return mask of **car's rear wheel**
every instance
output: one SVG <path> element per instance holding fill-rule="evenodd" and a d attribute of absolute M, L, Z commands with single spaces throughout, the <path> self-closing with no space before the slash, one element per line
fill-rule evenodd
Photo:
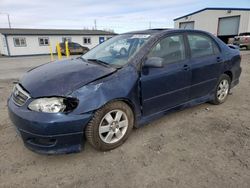
<path fill-rule="evenodd" d="M 223 74 L 220 78 L 216 87 L 216 92 L 215 90 L 214 98 L 211 102 L 214 104 L 221 104 L 225 102 L 228 96 L 230 89 L 231 80 L 229 76 L 225 74 Z"/>
<path fill-rule="evenodd" d="M 134 121 L 134 115 L 130 107 L 125 103 L 120 101 L 116 101 L 107 104 L 95 112 L 94 116 L 87 126 L 85 130 L 85 134 L 88 141 L 93 147 L 99 150 L 110 150 L 115 148 L 123 144 L 128 137 L 133 127 Z"/>

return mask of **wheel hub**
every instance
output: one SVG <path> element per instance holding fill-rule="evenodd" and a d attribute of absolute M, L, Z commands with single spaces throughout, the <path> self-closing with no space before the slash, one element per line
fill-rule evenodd
<path fill-rule="evenodd" d="M 113 110 L 109 112 L 102 118 L 102 119 L 99 125 L 99 135 L 102 141 L 109 144 L 115 143 L 122 139 L 123 137 L 126 133 L 128 126 L 128 118 L 125 112 L 124 112 L 120 110 Z"/>
<path fill-rule="evenodd" d="M 114 132 L 116 132 L 119 128 L 119 122 L 117 121 L 113 121 L 110 126 L 110 129 Z"/>

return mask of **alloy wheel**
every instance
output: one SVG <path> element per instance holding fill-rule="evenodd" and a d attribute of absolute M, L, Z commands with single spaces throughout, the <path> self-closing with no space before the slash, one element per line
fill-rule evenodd
<path fill-rule="evenodd" d="M 99 135 L 102 141 L 108 144 L 113 144 L 121 140 L 124 136 L 125 135 L 128 128 L 128 118 L 126 114 L 126 113 L 121 110 L 113 110 L 109 112 L 102 118 L 102 119 L 99 125 Z"/>
<path fill-rule="evenodd" d="M 229 84 L 228 80 L 225 79 L 221 80 L 221 81 L 217 89 L 217 98 L 221 101 L 222 101 L 227 97 L 229 90 Z"/>

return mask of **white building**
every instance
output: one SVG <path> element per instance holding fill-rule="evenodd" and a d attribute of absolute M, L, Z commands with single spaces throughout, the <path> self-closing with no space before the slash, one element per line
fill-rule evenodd
<path fill-rule="evenodd" d="M 33 55 L 48 54 L 50 53 L 49 44 L 52 46 L 53 53 L 57 52 L 56 51 L 56 43 L 64 42 L 66 39 L 70 42 L 75 42 L 90 49 L 115 35 L 115 33 L 99 30 L 70 30 L 48 29 L 0 29 L 0 55 L 11 56 Z"/>
<path fill-rule="evenodd" d="M 200 10 L 174 19 L 175 28 L 195 29 L 207 31 L 217 36 L 225 42 L 227 42 L 229 38 L 233 37 L 241 33 L 250 32 L 250 8 L 207 8 Z"/>

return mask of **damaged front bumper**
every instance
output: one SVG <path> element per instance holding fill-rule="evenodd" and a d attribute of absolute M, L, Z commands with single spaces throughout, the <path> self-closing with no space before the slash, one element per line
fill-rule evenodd
<path fill-rule="evenodd" d="M 84 133 L 85 127 L 88 123 L 92 117 L 92 113 L 79 114 L 81 115 L 59 113 L 53 114 L 36 112 L 28 110 L 27 106 L 20 107 L 16 106 L 11 98 L 8 101 L 8 105 L 9 115 L 11 120 L 16 127 L 21 136 L 26 147 L 35 152 L 45 154 L 57 154 L 78 152 L 80 151 L 84 141 Z"/>

